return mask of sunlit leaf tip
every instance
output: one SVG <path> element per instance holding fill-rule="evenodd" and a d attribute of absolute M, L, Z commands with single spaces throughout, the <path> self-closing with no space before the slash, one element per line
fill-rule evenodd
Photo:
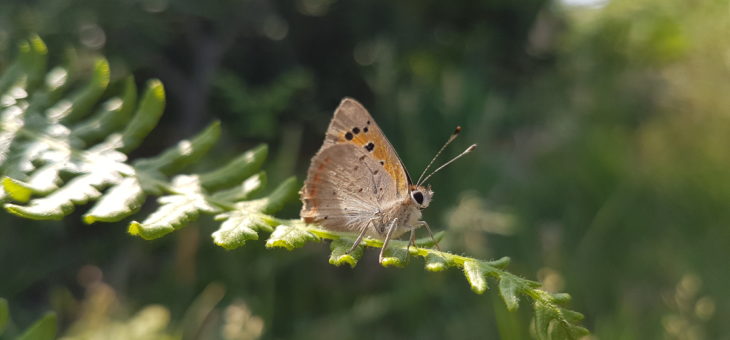
<path fill-rule="evenodd" d="M 425 266 L 426 270 L 433 272 L 438 272 L 443 271 L 448 268 L 447 260 L 443 256 L 433 253 L 429 253 L 425 259 Z"/>
<path fill-rule="evenodd" d="M 110 81 L 110 76 L 111 72 L 109 62 L 104 58 L 100 58 L 96 60 L 94 67 L 94 71 L 92 74 L 93 78 L 92 83 L 97 87 L 101 89 L 105 89 L 108 85 Z"/>
<path fill-rule="evenodd" d="M 472 261 L 465 261 L 463 266 L 463 270 L 472 290 L 479 295 L 483 293 L 488 289 L 485 270 L 478 261 Z"/>
<path fill-rule="evenodd" d="M 27 202 L 30 198 L 34 192 L 26 185 L 21 181 L 8 177 L 2 177 L 2 184 L 3 188 L 7 194 L 9 196 L 15 201 L 23 203 Z"/>
<path fill-rule="evenodd" d="M 161 225 L 147 226 L 137 221 L 132 221 L 128 227 L 128 233 L 134 236 L 138 236 L 146 240 L 151 240 L 159 238 L 175 230 L 173 227 L 168 225 Z"/>
<path fill-rule="evenodd" d="M 347 264 L 352 268 L 354 268 L 359 260 L 362 256 L 364 251 L 363 247 L 361 246 L 356 247 L 353 251 L 348 253 L 348 251 L 352 246 L 352 241 L 340 238 L 332 241 L 330 245 L 331 253 L 329 260 L 329 263 L 336 266 L 340 266 Z"/>
<path fill-rule="evenodd" d="M 409 253 L 405 249 L 398 247 L 389 247 L 384 251 L 382 261 L 379 263 L 384 267 L 404 267 L 408 263 L 409 259 Z"/>

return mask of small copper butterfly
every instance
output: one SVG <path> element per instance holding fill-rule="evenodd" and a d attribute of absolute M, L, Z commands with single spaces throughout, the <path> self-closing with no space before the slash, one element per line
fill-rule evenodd
<path fill-rule="evenodd" d="M 312 159 L 304 185 L 300 193 L 303 206 L 300 215 L 305 222 L 314 223 L 333 231 L 357 232 L 358 236 L 350 251 L 354 250 L 365 236 L 385 240 L 378 259 L 382 262 L 384 252 L 390 239 L 399 237 L 406 232 L 411 231 L 411 244 L 415 239 L 414 230 L 424 225 L 433 238 L 429 225 L 422 219 L 421 210 L 428 207 L 433 195 L 431 188 L 421 185 L 432 175 L 461 156 L 473 150 L 477 145 L 472 145 L 459 155 L 443 165 L 424 178 L 424 174 L 447 145 L 454 140 L 460 131 L 459 126 L 426 168 L 415 185 L 395 150 L 369 113 L 358 101 L 345 97 L 337 108 L 327 130 L 323 145 Z"/>

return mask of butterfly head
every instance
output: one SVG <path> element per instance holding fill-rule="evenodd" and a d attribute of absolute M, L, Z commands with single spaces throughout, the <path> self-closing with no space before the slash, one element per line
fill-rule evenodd
<path fill-rule="evenodd" d="M 430 186 L 427 187 L 419 185 L 411 185 L 410 190 L 410 194 L 412 202 L 420 209 L 423 209 L 428 207 L 433 196 L 433 192 Z"/>

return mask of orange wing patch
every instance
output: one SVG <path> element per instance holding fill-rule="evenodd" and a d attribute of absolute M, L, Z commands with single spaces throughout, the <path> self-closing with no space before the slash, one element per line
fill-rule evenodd
<path fill-rule="evenodd" d="M 372 128 L 367 127 L 361 129 L 355 126 L 352 130 L 356 131 L 359 129 L 361 132 L 356 134 L 351 131 L 344 133 L 342 142 L 351 143 L 366 150 L 384 169 L 388 173 L 396 180 L 396 185 L 399 187 L 409 185 L 403 167 L 399 158 L 386 138 L 382 133 L 377 133 L 371 132 Z M 348 140 L 349 134 L 352 134 L 352 139 Z"/>

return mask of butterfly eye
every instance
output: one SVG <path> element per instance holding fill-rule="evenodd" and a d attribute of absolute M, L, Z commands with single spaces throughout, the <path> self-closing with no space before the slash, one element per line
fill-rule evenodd
<path fill-rule="evenodd" d="M 423 194 L 419 191 L 413 191 L 412 193 L 412 197 L 419 205 L 423 204 L 424 198 Z"/>

